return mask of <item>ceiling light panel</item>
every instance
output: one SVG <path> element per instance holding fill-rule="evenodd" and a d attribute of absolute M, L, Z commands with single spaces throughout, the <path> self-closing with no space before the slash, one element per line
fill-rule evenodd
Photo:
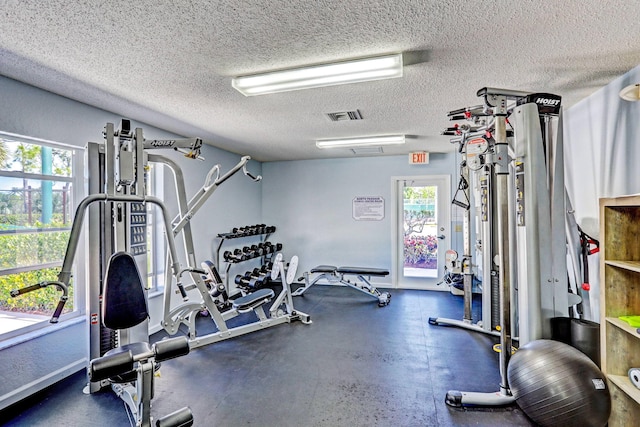
<path fill-rule="evenodd" d="M 404 144 L 405 142 L 405 135 L 386 135 L 382 136 L 374 136 L 353 138 L 331 139 L 316 140 L 316 146 L 319 148 L 338 148 L 360 146 L 367 146 L 376 145 L 374 146 Z"/>
<path fill-rule="evenodd" d="M 232 86 L 246 96 L 250 96 L 289 91 L 368 81 L 402 77 L 403 73 L 402 64 L 402 54 L 390 55 L 329 64 L 324 64 L 299 68 L 238 77 L 232 79 Z"/>

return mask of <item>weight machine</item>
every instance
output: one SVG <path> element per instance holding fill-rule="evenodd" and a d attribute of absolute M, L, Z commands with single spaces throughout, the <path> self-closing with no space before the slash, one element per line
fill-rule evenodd
<path fill-rule="evenodd" d="M 56 286 L 64 292 L 50 322 L 55 323 L 63 308 L 72 274 L 72 268 L 85 219 L 88 212 L 88 234 L 91 240 L 87 260 L 88 267 L 87 306 L 88 326 L 89 381 L 85 393 L 94 393 L 108 386 L 124 401 L 133 426 L 151 426 L 150 403 L 153 392 L 153 377 L 148 365 L 160 366 L 153 361 L 162 359 L 162 352 L 169 359 L 189 352 L 188 344 L 185 349 L 179 338 L 170 339 L 157 347 L 148 345 L 148 315 L 140 315 L 135 322 L 125 322 L 128 326 L 109 329 L 103 319 L 104 308 L 102 302 L 109 266 L 117 253 L 129 256 L 125 266 L 113 269 L 121 272 L 111 274 L 117 289 L 133 289 L 132 295 L 137 294 L 135 282 L 122 287 L 120 283 L 133 282 L 132 276 L 146 277 L 147 242 L 146 237 L 147 205 L 158 206 L 166 230 L 171 230 L 171 221 L 167 210 L 161 199 L 147 194 L 147 148 L 170 148 L 184 153 L 187 157 L 198 158 L 202 142 L 199 138 L 162 140 L 145 140 L 140 128 L 133 130 L 129 120 L 123 120 L 117 131 L 111 122 L 104 127 L 104 143 L 89 143 L 86 150 L 89 195 L 82 200 L 77 207 L 61 269 L 56 282 L 44 282 L 14 292 L 18 294 L 51 285 Z M 189 408 L 157 420 L 162 425 L 191 425 L 193 421 Z M 167 243 L 173 273 L 177 278 L 181 275 L 174 238 L 168 235 Z M 131 368 L 126 381 L 114 380 L 117 369 Z M 114 349 L 122 349 L 116 361 L 107 354 Z M 140 288 L 142 302 L 146 311 L 146 292 Z"/>
<path fill-rule="evenodd" d="M 312 323 L 309 315 L 295 309 L 291 297 L 290 282 L 282 281 L 282 290 L 271 306 L 268 315 L 264 312 L 262 305 L 271 301 L 276 296 L 272 289 L 259 289 L 250 293 L 244 293 L 238 298 L 232 299 L 214 263 L 205 260 L 199 269 L 192 267 L 181 270 L 189 274 L 193 283 L 185 286 L 179 278 L 175 284 L 183 300 L 177 305 L 173 304 L 173 291 L 170 286 L 165 286 L 164 297 L 164 311 L 162 326 L 171 336 L 178 332 L 181 325 L 187 326 L 190 348 L 192 349 L 273 326 L 298 320 L 306 324 Z M 182 176 L 178 167 L 167 159 L 153 158 L 169 165 L 175 174 L 179 213 L 173 220 L 172 234 L 176 236 L 182 232 L 185 250 L 191 266 L 195 265 L 195 256 L 193 247 L 192 234 L 189 221 L 215 189 L 234 174 L 242 169 L 245 175 L 257 182 L 262 177 L 252 175 L 245 169 L 249 156 L 242 158 L 238 164 L 223 176 L 219 176 L 219 167 L 214 167 L 209 173 L 201 190 L 187 202 Z M 199 314 L 205 311 L 215 324 L 217 331 L 201 336 L 197 335 L 196 320 Z M 252 312 L 257 316 L 257 320 L 239 326 L 229 327 L 226 322 L 239 315 Z M 195 290 L 199 296 L 194 298 Z M 172 279 L 167 275 L 167 281 Z M 192 295 L 188 293 L 193 290 Z"/>
<path fill-rule="evenodd" d="M 434 317 L 429 318 L 429 323 L 435 325 L 450 325 L 497 336 L 501 334 L 495 329 L 499 323 L 496 319 L 499 314 L 495 269 L 491 265 L 493 257 L 492 250 L 496 245 L 492 238 L 490 214 L 495 208 L 491 196 L 494 192 L 491 183 L 491 165 L 486 162 L 487 153 L 492 150 L 494 142 L 486 122 L 487 114 L 479 107 L 452 111 L 448 115 L 453 120 L 465 119 L 474 121 L 472 125 L 464 124 L 448 128 L 442 134 L 457 136 L 450 141 L 459 145 L 458 152 L 462 155 L 459 185 L 451 203 L 464 210 L 463 221 L 463 255 L 460 260 L 456 251 L 450 250 L 446 253 L 447 269 L 453 273 L 463 275 L 463 299 L 464 314 L 462 320 Z M 476 234 L 480 237 L 477 241 L 483 252 L 492 255 L 481 258 L 490 262 L 482 266 L 482 320 L 474 324 L 472 311 L 474 278 L 472 248 L 472 199 L 480 204 L 480 208 L 476 215 L 476 219 L 481 219 L 482 223 L 480 230 L 476 220 Z M 471 197 L 472 181 L 480 187 L 475 198 Z"/>
<path fill-rule="evenodd" d="M 451 115 L 458 119 L 468 119 L 474 116 L 489 116 L 493 120 L 481 132 L 489 132 L 487 149 L 477 149 L 478 159 L 483 161 L 485 174 L 479 174 L 481 206 L 480 215 L 483 225 L 479 229 L 483 252 L 483 283 L 499 283 L 500 369 L 501 378 L 500 391 L 491 393 L 448 391 L 445 401 L 451 406 L 474 405 L 504 405 L 513 402 L 506 376 L 506 370 L 511 354 L 514 329 L 518 331 L 518 340 L 521 345 L 532 340 L 551 337 L 551 318 L 567 316 L 570 306 L 580 302 L 579 298 L 569 292 L 567 279 L 565 227 L 565 196 L 563 174 L 561 101 L 559 96 L 489 88 L 482 88 L 477 94 L 485 100 L 483 106 L 460 110 Z M 467 316 L 468 304 L 465 299 L 465 328 L 472 322 Z M 465 242 L 464 262 L 469 252 L 469 244 Z M 469 286 L 465 284 L 465 298 L 470 295 Z M 513 138 L 507 129 L 507 125 L 513 125 Z M 479 140 L 474 150 L 484 145 Z M 486 310 L 483 303 L 483 316 L 490 311 Z M 512 300 L 517 301 L 512 311 Z"/>
<path fill-rule="evenodd" d="M 108 386 L 124 401 L 136 426 L 149 426 L 153 376 L 148 368 L 153 362 L 179 356 L 196 347 L 293 320 L 310 323 L 309 315 L 294 310 L 287 281 L 283 279 L 284 290 L 271 306 L 270 317 L 265 316 L 260 306 L 273 298 L 273 291 L 246 295 L 231 302 L 232 309 L 223 314 L 217 309 L 216 301 L 221 283 L 217 274 L 215 286 L 207 285 L 203 277 L 205 269 L 197 268 L 190 220 L 219 186 L 239 171 L 255 181 L 262 179 L 248 172 L 246 166 L 251 157 L 245 156 L 228 172 L 220 177 L 220 166 L 216 165 L 209 172 L 201 189 L 188 202 L 182 172 L 175 162 L 163 156 L 146 152 L 151 149 L 170 149 L 184 153 L 187 158 L 200 159 L 202 140 L 198 138 L 157 140 L 145 140 L 141 128 L 131 129 L 130 120 L 123 120 L 119 130 L 110 122 L 104 127 L 104 143 L 88 143 L 86 152 L 89 195 L 80 202 L 76 211 L 62 267 L 57 281 L 44 282 L 12 291 L 13 296 L 54 285 L 63 292 L 51 320 L 56 323 L 66 303 L 73 264 L 86 214 L 88 234 L 91 240 L 87 256 L 88 272 L 87 307 L 89 343 L 89 380 L 84 392 L 94 393 Z M 189 326 L 188 340 L 184 337 L 172 338 L 161 344 L 149 346 L 147 315 L 138 322 L 114 330 L 106 327 L 102 317 L 102 299 L 107 272 L 113 256 L 123 253 L 129 255 L 140 277 L 147 278 L 147 239 L 148 209 L 152 205 L 158 206 L 165 233 L 168 253 L 164 294 L 164 312 L 162 324 L 170 335 L 177 333 L 181 322 Z M 149 162 L 164 163 L 174 173 L 179 214 L 172 221 L 162 200 L 149 194 Z M 200 338 L 195 334 L 195 316 L 206 307 L 220 332 Z M 117 368 L 126 367 L 135 362 L 145 384 L 134 377 L 122 383 L 109 377 Z M 163 426 L 190 425 L 192 418 L 189 409 L 185 409 L 158 420 Z M 259 322 L 234 328 L 226 328 L 225 320 L 245 312 L 256 312 Z M 177 235 L 181 235 L 187 263 L 181 266 L 176 245 Z M 172 296 L 179 293 L 184 302 L 172 309 Z M 196 303 L 188 292 L 197 288 L 201 297 Z M 125 348 L 120 355 L 105 354 L 115 348 Z M 193 284 L 183 285 L 183 277 L 192 278 Z M 186 340 L 186 349 L 181 347 Z"/>

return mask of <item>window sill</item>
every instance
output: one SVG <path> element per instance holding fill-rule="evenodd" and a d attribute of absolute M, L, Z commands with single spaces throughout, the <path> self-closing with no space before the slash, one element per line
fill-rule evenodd
<path fill-rule="evenodd" d="M 164 287 L 160 287 L 157 289 L 149 292 L 148 297 L 149 299 L 156 298 L 164 295 Z"/>
<path fill-rule="evenodd" d="M 56 332 L 74 325 L 85 322 L 85 317 L 79 313 L 78 314 L 70 318 L 63 320 L 56 324 L 48 324 L 47 326 L 43 326 L 31 331 L 22 333 L 19 335 L 4 339 L 0 338 L 0 350 L 6 349 L 51 333 Z"/>

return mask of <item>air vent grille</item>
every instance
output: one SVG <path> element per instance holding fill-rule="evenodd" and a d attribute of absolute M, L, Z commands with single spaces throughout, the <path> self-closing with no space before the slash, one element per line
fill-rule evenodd
<path fill-rule="evenodd" d="M 361 120 L 363 119 L 360 110 L 355 110 L 353 111 L 347 111 L 328 113 L 326 114 L 331 121 L 346 121 Z"/>

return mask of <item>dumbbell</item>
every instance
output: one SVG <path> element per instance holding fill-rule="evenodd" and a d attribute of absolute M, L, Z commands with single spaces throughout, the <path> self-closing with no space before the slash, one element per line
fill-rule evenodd
<path fill-rule="evenodd" d="M 223 254 L 223 259 L 224 257 L 225 261 L 232 262 L 237 262 L 242 261 L 249 258 L 244 258 L 244 254 L 242 250 L 238 248 L 236 248 L 233 252 L 229 251 L 225 251 Z"/>
<path fill-rule="evenodd" d="M 260 266 L 260 268 L 255 268 L 254 271 L 257 270 L 264 272 L 269 272 L 272 270 L 273 266 L 273 262 L 268 262 Z"/>
<path fill-rule="evenodd" d="M 244 226 L 240 227 L 234 227 L 232 230 L 233 233 L 239 235 L 247 235 L 251 227 L 247 226 Z"/>
<path fill-rule="evenodd" d="M 280 251 L 282 248 L 283 247 L 281 243 L 276 243 L 274 244 L 270 242 L 265 242 L 265 248 L 267 253 L 272 253 Z"/>
<path fill-rule="evenodd" d="M 242 287 L 256 290 L 261 288 L 264 284 L 264 280 L 257 278 L 245 275 L 236 275 L 235 280 L 234 278 L 234 283 Z"/>
<path fill-rule="evenodd" d="M 258 257 L 263 255 L 264 253 L 264 248 L 258 245 L 254 245 L 256 244 L 252 245 L 251 244 L 250 250 L 252 254 L 252 257 Z"/>
<path fill-rule="evenodd" d="M 251 246 L 247 246 L 243 247 L 242 251 L 243 253 L 243 260 L 254 258 L 258 256 L 257 251 L 257 246 L 253 245 Z"/>
<path fill-rule="evenodd" d="M 249 277 L 259 279 L 263 279 L 264 283 L 268 283 L 270 277 L 271 271 L 272 270 L 268 270 L 260 268 L 255 268 L 249 273 Z"/>

